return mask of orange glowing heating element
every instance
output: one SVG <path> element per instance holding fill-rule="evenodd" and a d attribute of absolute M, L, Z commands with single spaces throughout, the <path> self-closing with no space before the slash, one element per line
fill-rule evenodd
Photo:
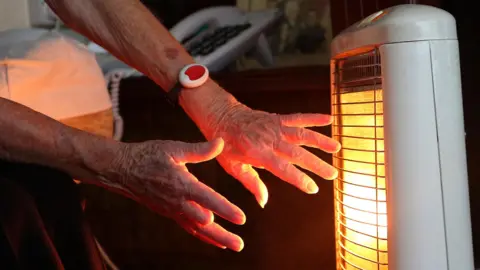
<path fill-rule="evenodd" d="M 357 91 L 345 91 L 334 94 L 332 110 L 335 117 L 333 125 L 333 136 L 342 143 L 342 150 L 334 156 L 334 164 L 339 170 L 339 177 L 335 181 L 336 232 L 337 246 L 337 268 L 343 270 L 357 269 L 368 270 L 388 270 L 387 251 L 387 222 L 386 189 L 384 157 L 383 110 L 382 90 L 357 89 Z"/>

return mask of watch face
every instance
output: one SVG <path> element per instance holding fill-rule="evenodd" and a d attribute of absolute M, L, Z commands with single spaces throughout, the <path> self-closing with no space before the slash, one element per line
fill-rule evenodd
<path fill-rule="evenodd" d="M 205 66 L 198 64 L 192 64 L 184 67 L 180 72 L 179 76 L 179 80 L 182 85 L 187 88 L 193 88 L 198 87 L 202 85 L 208 80 L 209 74 L 208 70 Z"/>

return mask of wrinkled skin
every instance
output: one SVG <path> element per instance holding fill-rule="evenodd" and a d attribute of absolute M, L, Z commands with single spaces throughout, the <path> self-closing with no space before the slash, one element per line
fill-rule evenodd
<path fill-rule="evenodd" d="M 214 213 L 235 224 L 244 224 L 246 219 L 245 214 L 240 209 L 225 198 L 201 182 L 189 172 L 185 164 L 202 162 L 213 159 L 222 151 L 224 144 L 223 139 L 217 139 L 210 142 L 202 143 L 186 143 L 175 141 L 151 141 L 133 144 L 126 144 L 117 162 L 116 171 L 103 184 L 113 190 L 121 193 L 147 206 L 152 210 L 162 215 L 173 219 L 188 232 L 200 239 L 221 248 L 227 248 L 237 251 L 242 250 L 244 244 L 240 237 L 229 232 L 214 222 Z"/>
<path fill-rule="evenodd" d="M 294 166 L 296 165 L 312 172 L 325 179 L 333 179 L 337 177 L 338 173 L 336 169 L 300 146 L 314 147 L 330 153 L 339 152 L 340 145 L 336 140 L 308 129 L 306 127 L 325 126 L 331 124 L 332 116 L 320 114 L 301 114 L 281 115 L 253 110 L 242 104 L 238 104 L 226 110 L 222 117 L 212 121 L 209 127 L 202 129 L 207 138 L 222 137 L 225 142 L 225 149 L 217 159 L 224 169 L 231 175 L 237 179 L 250 191 L 254 194 L 258 203 L 264 207 L 268 199 L 268 190 L 253 167 L 265 169 L 281 179 L 310 194 L 318 193 L 318 187 L 312 179 Z"/>
<path fill-rule="evenodd" d="M 224 169 L 243 184 L 256 198 L 259 204 L 264 207 L 268 199 L 268 191 L 254 167 L 268 170 L 281 179 L 310 194 L 318 193 L 318 187 L 312 179 L 295 166 L 302 167 L 326 179 L 334 179 L 337 175 L 337 170 L 301 146 L 314 147 L 330 153 L 338 152 L 340 145 L 336 140 L 307 129 L 309 127 L 330 125 L 332 120 L 331 116 L 319 114 L 301 114 L 281 115 L 253 110 L 242 104 L 237 104 L 218 114 L 218 118 L 214 119 L 206 129 L 204 125 L 201 129 L 210 142 L 193 144 L 174 141 L 152 141 L 124 145 L 112 173 L 106 176 L 103 185 L 132 198 L 160 214 L 173 219 L 188 232 L 200 239 L 215 246 L 240 251 L 244 246 L 242 239 L 214 222 L 214 213 L 235 224 L 244 224 L 246 219 L 245 214 L 228 200 L 205 185 L 188 172 L 185 164 L 203 162 L 216 158 Z"/>

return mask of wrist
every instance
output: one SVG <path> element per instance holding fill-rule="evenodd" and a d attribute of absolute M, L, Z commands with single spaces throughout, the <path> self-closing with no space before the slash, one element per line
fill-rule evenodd
<path fill-rule="evenodd" d="M 114 179 L 110 176 L 116 171 L 116 164 L 119 162 L 124 144 L 120 142 L 110 139 L 80 131 L 71 137 L 71 148 L 75 157 L 75 163 L 72 167 L 74 177 L 85 182 L 98 185 L 104 184 L 103 182 L 107 179 Z"/>
<path fill-rule="evenodd" d="M 235 107 L 240 104 L 233 96 L 221 87 L 213 80 L 209 79 L 205 84 L 197 88 L 188 89 L 186 88 L 181 91 L 179 99 L 179 103 L 185 111 L 200 129 L 207 139 L 211 139 L 208 135 L 213 133 L 212 129 L 232 107 Z"/>

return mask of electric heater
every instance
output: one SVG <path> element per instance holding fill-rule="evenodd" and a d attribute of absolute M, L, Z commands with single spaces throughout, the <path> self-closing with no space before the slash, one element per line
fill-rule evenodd
<path fill-rule="evenodd" d="M 339 171 L 339 176 L 334 182 L 337 262 L 337 269 L 386 270 L 473 270 L 473 260 L 462 103 L 458 45 L 455 20 L 449 13 L 437 8 L 420 5 L 399 5 L 380 11 L 351 26 L 336 37 L 332 43 L 331 78 L 332 113 L 334 117 L 332 128 L 334 137 L 342 143 L 343 149 L 332 157 L 334 165 Z"/>

